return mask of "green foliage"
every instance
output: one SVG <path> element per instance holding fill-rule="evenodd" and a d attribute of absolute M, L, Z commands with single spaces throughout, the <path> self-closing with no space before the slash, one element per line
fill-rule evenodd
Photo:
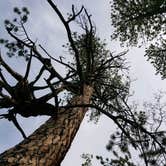
<path fill-rule="evenodd" d="M 165 146 L 165 141 L 166 137 L 165 132 L 160 129 L 166 124 L 164 124 L 166 115 L 164 111 L 166 105 L 163 101 L 164 94 L 161 92 L 154 96 L 154 100 L 153 103 L 147 103 L 149 102 L 144 103 L 143 108 L 141 108 L 145 111 L 137 111 L 140 109 L 136 107 L 131 110 L 135 110 L 133 118 L 134 121 L 137 121 L 137 126 L 128 126 L 127 124 L 123 127 L 133 139 L 131 139 L 127 138 L 125 134 L 122 132 L 117 130 L 114 134 L 112 134 L 108 143 L 106 147 L 108 151 L 110 151 L 116 159 L 112 159 L 114 157 L 111 157 L 111 165 L 114 163 L 115 165 L 117 164 L 127 166 L 131 165 L 133 166 L 137 163 L 133 161 L 132 160 L 132 153 L 133 153 L 137 154 L 140 158 L 140 159 L 144 161 L 145 165 L 156 166 L 160 166 L 165 164 L 165 160 L 164 158 L 165 154 L 164 150 Z M 154 134 L 150 134 L 142 132 L 141 129 L 137 128 L 140 124 L 144 129 L 150 129 L 149 133 L 153 133 L 154 130 Z M 155 140 L 159 141 L 156 145 Z"/>
<path fill-rule="evenodd" d="M 20 43 L 16 41 L 12 41 L 1 39 L 0 38 L 0 43 L 4 45 L 4 47 L 8 48 L 7 49 L 7 55 L 10 57 L 17 56 L 21 57 L 25 57 L 27 60 L 29 55 L 28 53 L 28 50 L 24 48 L 24 46 Z"/>
<path fill-rule="evenodd" d="M 165 39 L 166 31 L 165 32 L 166 26 L 166 1 L 164 0 L 125 0 L 127 1 L 119 0 L 113 0 L 112 5 L 112 10 L 111 14 L 112 24 L 114 26 L 115 30 L 112 36 L 114 38 L 112 39 L 119 38 L 124 45 L 125 41 L 128 45 L 137 45 L 140 41 L 141 38 L 142 42 L 148 41 L 149 42 L 154 39 L 158 42 L 153 43 L 146 49 L 146 53 L 145 55 L 152 64 L 156 69 L 156 74 L 160 74 L 164 80 L 165 77 L 166 79 L 166 63 L 165 59 L 166 49 Z"/>
<path fill-rule="evenodd" d="M 123 130 L 118 129 L 111 135 L 106 148 L 110 153 L 110 158 L 105 158 L 102 156 L 96 156 L 96 159 L 99 160 L 100 164 L 104 166 L 135 166 L 139 165 L 154 166 L 162 166 L 166 164 L 165 157 L 166 133 L 162 129 L 165 125 L 165 119 L 166 115 L 164 109 L 165 111 L 166 103 L 162 100 L 164 100 L 164 94 L 166 94 L 162 92 L 158 92 L 160 93 L 154 95 L 154 99 L 152 103 L 150 102 L 146 102 L 143 104 L 142 111 L 134 102 L 133 106 L 130 106 L 131 110 L 132 118 L 133 122 L 136 122 L 137 125 L 120 122 Z M 128 120 L 130 120 L 130 116 L 128 114 Z M 143 130 L 147 130 L 147 132 L 143 132 Z"/>
<path fill-rule="evenodd" d="M 28 20 L 29 11 L 28 10 L 26 7 L 24 7 L 20 9 L 16 7 L 13 10 L 16 15 L 16 16 L 12 21 L 8 20 L 6 20 L 4 21 L 5 27 L 8 33 L 11 32 L 16 35 L 21 36 L 25 39 L 24 36 L 25 29 L 24 25 Z M 14 40 L 15 41 L 11 41 L 4 39 L 0 39 L 0 44 L 3 44 L 7 49 L 7 55 L 10 57 L 17 56 L 21 57 L 25 57 L 26 60 L 28 60 L 29 54 L 28 50 L 27 49 L 26 50 L 24 46 L 21 42 Z"/>
<path fill-rule="evenodd" d="M 104 98 L 109 94 L 109 98 L 106 99 L 108 100 L 112 99 L 117 96 L 118 92 L 116 91 L 120 90 L 115 88 L 110 88 L 104 84 L 108 84 L 114 86 L 116 85 L 117 87 L 126 89 L 127 88 L 123 81 L 123 76 L 120 72 L 125 66 L 124 60 L 123 57 L 120 57 L 114 58 L 112 54 L 107 48 L 107 46 L 105 42 L 104 42 L 93 33 L 91 41 L 91 46 L 87 47 L 86 49 L 85 44 L 86 42 L 87 44 L 88 37 L 89 36 L 84 34 L 80 36 L 76 36 L 76 44 L 78 49 L 80 53 L 80 58 L 81 64 L 83 67 L 83 71 L 85 79 L 85 81 L 89 81 L 93 84 L 95 89 L 99 96 L 102 94 Z M 89 64 L 89 59 L 90 57 L 92 62 L 93 61 L 91 65 L 92 68 L 90 72 L 87 69 Z M 93 55 L 88 55 L 91 54 Z"/>
<path fill-rule="evenodd" d="M 125 62 L 124 56 L 126 52 L 117 55 L 113 55 L 107 48 L 107 44 L 98 37 L 97 38 L 96 34 L 94 30 L 91 34 L 87 32 L 80 35 L 76 33 L 73 33 L 74 42 L 77 47 L 79 54 L 80 62 L 82 69 L 83 74 L 84 82 L 93 86 L 94 88 L 94 92 L 92 98 L 92 103 L 111 113 L 113 110 L 112 105 L 117 108 L 122 107 L 123 100 L 128 96 L 129 92 L 130 83 L 129 78 L 125 75 L 127 70 Z M 97 110 L 92 108 L 90 115 L 90 120 L 97 122 L 101 112 Z M 66 46 L 71 54 L 75 54 L 69 44 Z M 79 78 L 75 76 L 74 81 L 78 82 Z M 75 64 L 73 68 L 76 68 Z"/>
<path fill-rule="evenodd" d="M 155 68 L 156 70 L 156 74 L 160 74 L 164 80 L 166 77 L 166 42 L 165 40 L 161 40 L 159 43 L 151 44 L 147 50 L 146 48 L 146 53 L 145 55 Z"/>
<path fill-rule="evenodd" d="M 8 20 L 6 20 L 4 21 L 6 29 L 10 31 L 18 32 L 19 28 L 20 28 L 21 24 L 25 24 L 28 20 L 29 11 L 28 10 L 26 7 L 24 7 L 21 9 L 20 9 L 16 7 L 13 9 L 13 10 L 16 15 L 16 16 L 12 21 Z"/>
<path fill-rule="evenodd" d="M 85 162 L 81 164 L 83 165 L 81 166 L 92 166 L 92 163 L 93 155 L 89 154 L 82 154 L 81 156 L 83 160 L 84 158 Z"/>
<path fill-rule="evenodd" d="M 113 153 L 117 155 L 117 159 L 113 159 L 105 158 L 105 159 L 101 156 L 96 156 L 96 159 L 99 160 L 101 165 L 106 166 L 137 166 L 132 163 L 134 162 L 130 162 L 130 160 L 126 154 L 125 157 L 119 156 L 117 154 L 114 150 Z"/>
<path fill-rule="evenodd" d="M 165 34 L 165 27 L 166 23 L 165 16 L 166 10 L 165 6 L 166 6 L 165 0 L 125 0 L 127 1 L 119 0 L 114 0 L 111 4 L 111 16 L 112 24 L 115 28 L 115 30 L 112 36 L 114 39 L 119 37 L 120 41 L 123 42 L 127 41 L 130 44 L 135 45 L 138 43 L 138 39 L 142 38 L 144 42 L 147 38 L 148 41 L 153 39 L 160 35 L 161 34 Z"/>
<path fill-rule="evenodd" d="M 108 51 L 106 48 L 106 43 L 102 41 L 101 40 L 101 39 L 96 36 L 95 32 L 91 32 L 93 33 L 91 35 L 90 32 L 87 32 L 80 35 L 78 33 L 74 32 L 73 35 L 74 41 L 75 39 L 75 44 L 78 50 L 79 54 L 80 61 L 82 68 L 84 76 L 85 81 L 89 81 L 89 79 L 94 79 L 96 80 L 98 78 L 94 78 L 95 74 L 95 73 L 102 64 L 110 55 L 109 49 Z M 74 53 L 72 49 L 68 43 L 67 47 L 69 47 L 69 51 L 71 54 L 75 54 Z M 106 77 L 103 72 L 103 77 Z M 90 68 L 92 69 L 87 69 Z M 101 79 L 101 74 L 100 77 Z M 103 70 L 104 72 L 104 69 Z M 92 74 L 94 75 L 91 75 Z"/>

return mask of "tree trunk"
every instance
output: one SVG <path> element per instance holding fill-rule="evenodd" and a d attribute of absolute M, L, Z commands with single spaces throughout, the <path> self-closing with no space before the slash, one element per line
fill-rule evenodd
<path fill-rule="evenodd" d="M 59 166 L 66 154 L 69 149 L 72 142 L 77 132 L 87 110 L 87 108 L 80 108 L 76 107 L 72 108 L 66 109 L 58 113 L 58 116 L 55 118 L 51 117 L 47 122 L 40 127 L 31 135 L 26 139 L 14 147 L 6 151 L 0 155 L 0 166 L 25 166 L 29 165 L 36 166 Z M 89 86 L 84 86 L 84 95 L 74 97 L 71 102 L 72 105 L 77 104 L 89 104 L 90 100 L 92 94 L 93 88 Z"/>

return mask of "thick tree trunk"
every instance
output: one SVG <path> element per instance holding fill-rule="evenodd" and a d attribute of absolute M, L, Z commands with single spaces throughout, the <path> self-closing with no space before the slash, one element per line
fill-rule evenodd
<path fill-rule="evenodd" d="M 69 149 L 72 142 L 77 132 L 86 112 L 87 108 L 81 108 L 71 108 L 60 112 L 56 118 L 51 117 L 48 121 L 39 128 L 30 136 L 26 139 L 14 147 L 6 151 L 0 155 L 0 166 L 25 166 L 29 165 L 36 166 L 59 166 L 66 154 Z M 93 88 L 89 86 L 84 86 L 84 95 L 74 97 L 71 102 L 73 104 L 88 104 L 90 100 L 92 94 Z"/>

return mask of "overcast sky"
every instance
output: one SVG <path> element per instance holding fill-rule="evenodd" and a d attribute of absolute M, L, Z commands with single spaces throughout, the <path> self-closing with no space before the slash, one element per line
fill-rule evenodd
<path fill-rule="evenodd" d="M 12 18 L 13 13 L 12 11 L 13 7 L 17 6 L 20 7 L 25 6 L 29 8 L 30 12 L 29 26 L 27 28 L 33 39 L 37 39 L 38 43 L 41 43 L 52 54 L 57 55 L 61 55 L 65 56 L 66 52 L 64 50 L 61 46 L 67 42 L 66 38 L 67 39 L 65 31 L 62 25 L 56 15 L 51 8 L 47 3 L 46 0 L 0 0 L 0 38 L 6 36 L 4 32 L 3 23 L 4 19 L 8 18 Z M 81 160 L 80 155 L 85 152 L 86 153 L 92 153 L 102 155 L 108 155 L 105 149 L 105 146 L 113 129 L 112 126 L 112 122 L 107 118 L 103 116 L 97 125 L 91 123 L 87 123 L 86 117 L 65 159 L 62 164 L 62 166 L 81 165 Z M 137 80 L 132 83 L 132 88 L 135 92 L 133 98 L 135 100 L 141 103 L 146 100 L 151 100 L 153 94 L 159 90 L 166 90 L 166 82 L 160 79 L 160 76 L 156 76 L 154 68 L 150 64 L 143 55 L 144 55 L 144 48 L 131 48 L 127 56 L 130 67 L 130 75 L 133 80 Z M 71 5 L 74 4 L 79 7 L 83 4 L 88 10 L 92 14 L 92 18 L 96 25 L 98 34 L 102 39 L 106 39 L 108 46 L 112 52 L 118 53 L 125 49 L 119 47 L 119 43 L 111 40 L 110 36 L 112 31 L 112 28 L 110 22 L 110 9 L 109 0 L 90 0 L 92 1 L 84 0 L 80 1 L 72 0 L 56 0 L 55 2 L 60 9 L 65 13 L 71 10 Z M 0 120 L 0 153 L 9 148 L 13 146 L 22 140 L 22 138 L 20 134 L 10 122 L 4 120 Z M 19 118 L 19 120 L 25 131 L 25 132 L 29 134 L 33 132 L 47 117 L 39 117 L 35 118 L 28 118 L 30 119 Z M 11 58 L 13 59 L 7 59 L 9 63 L 18 69 L 18 71 L 23 71 L 24 65 L 23 61 L 17 58 L 17 59 Z M 34 67 L 32 74 L 36 72 Z"/>

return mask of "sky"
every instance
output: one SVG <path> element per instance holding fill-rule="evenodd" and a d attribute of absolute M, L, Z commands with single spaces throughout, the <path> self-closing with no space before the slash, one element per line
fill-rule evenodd
<path fill-rule="evenodd" d="M 56 56 L 60 55 L 64 56 L 68 54 L 61 46 L 67 42 L 67 36 L 61 22 L 45 0 L 0 0 L 0 37 L 8 37 L 4 30 L 3 23 L 4 19 L 12 18 L 13 12 L 13 7 L 17 6 L 20 7 L 26 6 L 30 11 L 29 23 L 26 28 L 33 39 L 36 40 L 46 48 L 52 54 Z M 90 122 L 89 124 L 86 117 L 81 125 L 80 129 L 77 134 L 68 153 L 67 154 L 61 166 L 81 165 L 82 160 L 80 156 L 83 153 L 93 153 L 93 154 L 109 156 L 109 154 L 105 148 L 110 135 L 115 128 L 113 126 L 111 121 L 106 117 L 102 115 L 97 125 Z M 160 76 L 155 76 L 155 71 L 151 64 L 147 62 L 144 56 L 144 49 L 146 45 L 141 48 L 129 48 L 129 51 L 126 57 L 130 68 L 130 76 L 133 81 L 131 87 L 131 91 L 134 91 L 134 95 L 131 99 L 141 103 L 144 101 L 150 101 L 155 93 L 159 90 L 166 90 L 166 84 L 165 80 L 161 80 Z M 113 30 L 110 21 L 110 7 L 109 0 L 90 0 L 92 1 L 84 0 L 79 1 L 73 0 L 56 0 L 54 1 L 64 14 L 71 11 L 71 5 L 74 4 L 79 8 L 83 4 L 92 15 L 92 19 L 96 26 L 98 35 L 108 43 L 108 48 L 116 54 L 126 49 L 120 47 L 119 42 L 111 40 L 110 36 Z M 0 120 L 0 153 L 18 143 L 22 140 L 22 136 L 11 123 L 5 120 Z M 19 121 L 25 132 L 29 135 L 45 121 L 49 117 L 41 117 L 24 119 L 20 117 Z M 9 59 L 4 57 L 8 63 L 20 72 L 24 71 L 25 65 L 23 61 L 19 58 L 13 58 Z M 31 74 L 35 76 L 37 64 L 34 64 L 34 67 Z M 63 73 L 59 67 L 58 71 Z M 95 163 L 96 166 L 99 164 Z"/>

